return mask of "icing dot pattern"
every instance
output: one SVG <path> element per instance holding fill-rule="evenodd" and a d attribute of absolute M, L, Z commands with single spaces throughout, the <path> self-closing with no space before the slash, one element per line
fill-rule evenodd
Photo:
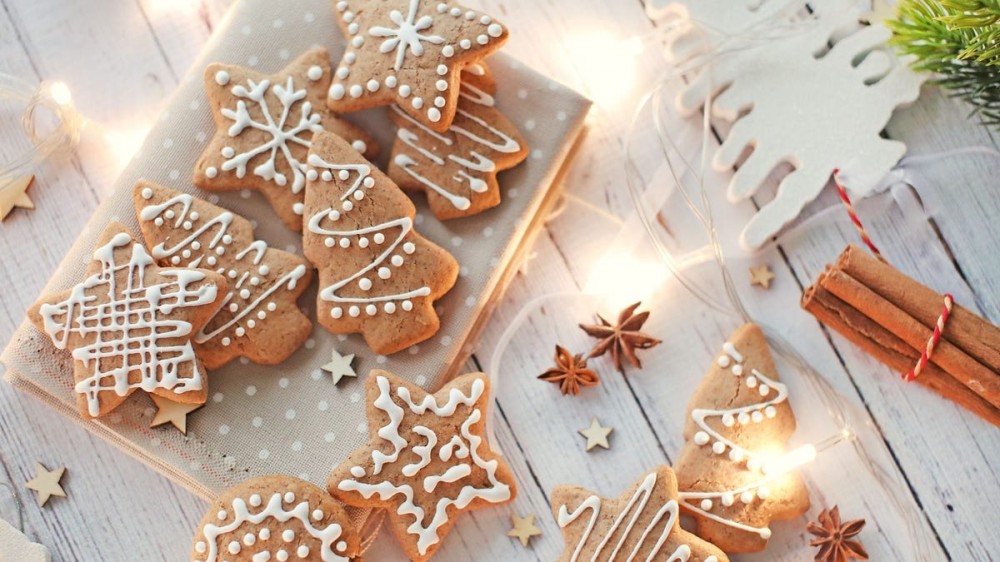
<path fill-rule="evenodd" d="M 335 13 L 348 38 L 346 51 L 336 71 L 328 95 L 333 107 L 371 107 L 414 96 L 407 105 L 411 115 L 425 123 L 437 124 L 454 112 L 441 109 L 456 102 L 456 96 L 447 92 L 458 85 L 458 72 L 479 53 L 484 56 L 493 50 L 493 45 L 506 39 L 506 29 L 487 15 L 425 0 L 411 0 L 388 7 L 364 3 L 360 0 L 344 1 L 335 3 Z M 355 69 L 377 57 L 376 68 L 389 68 L 378 76 L 367 75 Z M 414 61 L 424 57 L 441 57 L 441 62 L 426 69 Z M 392 66 L 385 64 L 384 58 L 391 59 Z M 364 17 L 357 14 L 360 8 L 364 8 Z"/>

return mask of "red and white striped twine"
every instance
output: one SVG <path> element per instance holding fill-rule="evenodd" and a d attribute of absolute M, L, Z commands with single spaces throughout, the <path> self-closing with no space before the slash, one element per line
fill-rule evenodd
<path fill-rule="evenodd" d="M 908 382 L 915 380 L 925 368 L 938 344 L 953 307 L 954 301 L 952 294 L 945 294 L 943 309 L 935 324 L 934 329 L 921 355 L 913 369 L 903 375 L 903 379 Z M 873 253 L 877 257 L 884 262 L 888 263 L 869 236 L 863 225 L 839 176 L 839 169 L 834 169 L 833 176 L 840 198 L 843 203 L 852 222 L 857 229 L 862 240 Z"/>

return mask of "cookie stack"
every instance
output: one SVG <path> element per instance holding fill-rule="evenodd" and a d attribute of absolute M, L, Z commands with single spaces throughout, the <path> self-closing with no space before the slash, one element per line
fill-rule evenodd
<path fill-rule="evenodd" d="M 433 304 L 454 286 L 460 268 L 454 257 L 415 230 L 416 209 L 406 192 L 424 193 L 437 220 L 460 219 L 481 213 L 502 203 L 497 173 L 522 163 L 528 152 L 526 141 L 495 105 L 496 81 L 484 59 L 503 46 L 509 31 L 492 17 L 451 3 L 416 0 L 341 0 L 332 5 L 348 46 L 335 70 L 325 48 L 312 48 L 272 75 L 230 64 L 211 64 L 205 70 L 205 90 L 218 130 L 193 166 L 193 185 L 207 191 L 257 190 L 268 200 L 278 220 L 303 236 L 304 257 L 272 248 L 254 235 L 254 221 L 192 194 L 190 188 L 139 181 L 132 194 L 143 243 L 125 224 L 109 224 L 95 248 L 86 278 L 66 292 L 42 297 L 28 316 L 59 348 L 72 352 L 79 410 L 88 419 L 106 416 L 138 389 L 177 403 L 204 404 L 208 395 L 207 372 L 240 357 L 264 365 L 279 365 L 307 341 L 314 324 L 296 303 L 318 272 L 317 322 L 335 334 L 360 333 L 375 354 L 392 354 L 434 336 L 441 324 Z M 191 553 L 195 560 L 346 560 L 359 554 L 360 542 L 336 499 L 353 506 L 383 509 L 411 558 L 424 561 L 437 550 L 458 512 L 511 501 L 515 494 L 513 475 L 484 439 L 490 380 L 481 373 L 458 378 L 434 395 L 386 372 L 376 372 L 367 381 L 371 443 L 332 471 L 327 492 L 294 478 L 273 476 L 243 483 L 221 497 L 200 526 Z M 384 173 L 373 162 L 380 150 L 373 136 L 345 119 L 342 114 L 383 106 L 398 127 Z"/>

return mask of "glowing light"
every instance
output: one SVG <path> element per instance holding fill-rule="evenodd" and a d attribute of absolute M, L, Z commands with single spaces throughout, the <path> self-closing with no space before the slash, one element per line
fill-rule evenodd
<path fill-rule="evenodd" d="M 807 444 L 799 447 L 783 455 L 779 455 L 765 462 L 762 467 L 763 473 L 772 478 L 781 476 L 814 461 L 819 452 L 826 450 L 842 442 L 849 441 L 855 439 L 855 434 L 850 428 L 843 428 L 840 432 L 814 444 Z"/>
<path fill-rule="evenodd" d="M 606 295 L 610 298 L 621 297 L 631 301 L 644 300 L 655 292 L 667 279 L 668 271 L 662 263 L 653 261 L 643 261 L 612 251 L 597 261 L 583 292 Z M 630 304 L 628 303 L 612 303 L 616 304 Z"/>
<path fill-rule="evenodd" d="M 72 104 L 72 95 L 67 85 L 63 82 L 54 82 L 49 85 L 49 92 L 53 100 L 60 105 L 66 106 Z"/>
<path fill-rule="evenodd" d="M 638 65 L 643 48 L 642 40 L 637 37 L 622 38 L 600 29 L 589 29 L 572 34 L 565 38 L 567 50 L 571 55 L 576 69 L 582 77 L 583 84 L 587 92 L 598 104 L 605 105 L 630 104 L 635 102 L 631 93 L 636 86 L 636 78 L 641 74 Z"/>
<path fill-rule="evenodd" d="M 116 129 L 110 129 L 103 132 L 103 136 L 105 140 L 117 170 L 121 170 L 132 158 L 141 146 L 149 130 L 149 125 L 143 127 L 139 127 Z"/>

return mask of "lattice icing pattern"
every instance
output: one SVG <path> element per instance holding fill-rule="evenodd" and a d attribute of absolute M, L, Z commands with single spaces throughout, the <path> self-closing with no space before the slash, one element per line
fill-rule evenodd
<path fill-rule="evenodd" d="M 105 232 L 93 258 L 88 277 L 63 295 L 43 298 L 28 314 L 50 336 L 57 349 L 71 349 L 76 365 L 75 391 L 84 397 L 84 414 L 94 418 L 108 412 L 138 388 L 148 392 L 166 392 L 179 401 L 204 402 L 204 372 L 195 355 L 191 339 L 207 318 L 217 307 L 221 279 L 202 270 L 160 269 L 142 246 L 135 243 L 122 225 L 112 223 Z M 106 393 L 113 393 L 118 398 L 106 400 Z"/>
<path fill-rule="evenodd" d="M 710 25 L 716 16 L 730 22 L 729 32 L 757 40 L 744 39 L 720 56 L 714 56 L 679 93 L 676 103 L 684 114 L 700 109 L 709 95 L 714 96 L 713 115 L 734 124 L 713 159 L 716 170 L 727 170 L 736 165 L 747 148 L 753 151 L 740 165 L 729 184 L 728 197 L 734 203 L 758 194 L 769 174 L 784 162 L 795 169 L 781 179 L 775 199 L 762 205 L 745 227 L 740 238 L 745 248 L 761 247 L 822 191 L 835 168 L 843 171 L 856 198 L 867 196 L 905 153 L 905 144 L 879 136 L 896 107 L 916 100 L 924 77 L 914 72 L 884 44 L 891 34 L 884 26 L 861 26 L 857 4 L 848 0 L 827 0 L 816 3 L 812 20 L 790 23 L 785 2 L 767 2 L 761 7 L 742 5 L 734 7 L 722 2 L 685 2 L 685 7 Z M 692 35 L 705 35 L 695 23 L 673 42 L 686 45 L 684 53 L 697 52 Z"/>

